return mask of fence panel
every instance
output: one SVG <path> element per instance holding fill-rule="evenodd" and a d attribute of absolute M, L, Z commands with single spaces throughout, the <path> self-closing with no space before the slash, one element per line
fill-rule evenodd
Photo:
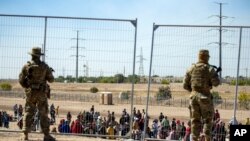
<path fill-rule="evenodd" d="M 59 17 L 30 16 L 12 15 L 0 15 L 0 55 L 1 59 L 0 68 L 0 82 L 9 82 L 12 86 L 12 90 L 9 94 L 4 91 L 0 91 L 1 100 L 0 105 L 0 111 L 5 111 L 14 119 L 8 124 L 10 130 L 20 130 L 17 125 L 17 121 L 21 116 L 15 116 L 13 112 L 13 107 L 15 104 L 24 106 L 24 93 L 17 80 L 22 67 L 31 58 L 28 54 L 33 46 L 41 47 L 45 55 L 41 58 L 55 70 L 54 75 L 56 82 L 51 84 L 52 94 L 51 100 L 49 100 L 49 105 L 60 106 L 56 119 L 56 123 L 51 124 L 51 129 L 55 127 L 58 131 L 57 127 L 62 118 L 66 120 L 67 113 L 71 111 L 72 117 L 72 121 L 77 119 L 77 115 L 81 114 L 85 118 L 83 113 L 89 113 L 92 105 L 95 107 L 95 111 L 103 118 L 108 116 L 108 111 L 114 112 L 117 118 L 115 119 L 118 123 L 122 112 L 125 108 L 130 116 L 131 102 L 127 102 L 125 106 L 99 105 L 99 94 L 94 94 L 90 92 L 90 88 L 96 87 L 101 92 L 107 92 L 111 91 L 113 95 L 117 95 L 122 91 L 129 91 L 133 93 L 133 81 L 136 45 L 137 20 L 109 19 L 85 18 Z M 105 83 L 112 83 L 117 84 L 122 83 L 126 83 L 126 87 L 120 86 L 113 91 L 112 85 L 101 86 Z M 94 114 L 94 121 L 98 120 Z M 97 132 L 97 128 L 93 128 L 94 132 Z M 90 132 L 84 130 L 85 135 Z M 121 131 L 116 134 L 121 136 Z M 52 115 L 48 116 L 52 119 Z M 4 127 L 0 127 L 1 131 Z M 6 93 L 9 96 L 5 97 Z"/>
<path fill-rule="evenodd" d="M 222 43 L 219 42 L 219 26 L 214 26 L 178 25 L 153 25 L 153 26 L 152 44 L 151 55 L 152 53 L 150 71 L 151 73 L 149 86 L 155 83 L 171 83 L 167 86 L 164 86 L 170 88 L 172 96 L 165 105 L 171 105 L 175 108 L 178 104 L 182 106 L 182 99 L 185 98 L 189 99 L 189 93 L 182 88 L 182 81 L 185 74 L 192 64 L 198 62 L 198 53 L 200 49 L 205 49 L 209 50 L 210 57 L 209 60 L 209 64 L 217 66 L 221 65 L 222 69 L 222 75 L 223 83 L 217 87 L 211 90 L 214 97 L 215 108 L 223 107 L 224 104 L 228 108 L 232 108 L 228 110 L 219 110 L 220 114 L 220 123 L 218 120 L 216 124 L 217 124 L 222 128 L 226 130 L 224 124 L 228 124 L 233 115 L 234 100 L 236 87 L 235 81 L 237 77 L 238 54 L 240 45 L 244 50 L 241 51 L 240 68 L 240 74 L 241 80 L 250 80 L 246 73 L 249 66 L 249 59 L 248 55 L 250 50 L 249 45 L 249 27 L 243 27 L 242 36 L 240 36 L 240 30 L 242 27 L 232 26 L 222 26 Z M 172 122 L 177 123 L 176 131 L 183 121 L 186 127 L 190 127 L 188 124 L 189 116 L 189 112 L 188 108 L 189 104 L 185 105 L 185 110 L 181 108 L 168 109 L 164 107 L 157 109 L 153 106 L 149 104 L 146 108 L 148 113 L 159 111 L 158 112 L 160 116 L 160 113 L 168 118 L 170 126 Z M 245 122 L 245 118 L 248 117 L 249 110 L 238 106 L 237 109 L 237 113 L 236 117 L 239 122 Z M 149 124 L 148 127 L 152 128 L 156 124 L 161 125 L 160 118 L 156 115 Z M 163 128 L 157 132 L 161 136 L 157 138 L 166 138 L 166 136 L 170 131 Z M 245 92 L 249 91 L 249 86 L 239 86 L 239 93 Z M 176 137 L 174 137 L 175 141 L 179 139 L 179 137 L 184 138 L 184 134 L 179 130 Z M 147 93 L 149 97 L 153 97 L 158 93 L 151 90 Z M 212 135 L 215 138 L 219 137 L 216 135 L 221 134 L 225 137 L 225 132 L 221 133 L 221 129 L 218 133 Z M 158 99 L 157 103 L 161 105 L 162 100 Z M 157 95 L 163 97 L 164 92 L 160 93 Z M 224 97 L 228 101 L 223 101 Z M 158 120 L 158 122 L 152 122 Z"/>

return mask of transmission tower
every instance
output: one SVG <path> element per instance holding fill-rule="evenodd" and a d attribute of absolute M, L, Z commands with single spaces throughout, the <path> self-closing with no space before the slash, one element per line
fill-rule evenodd
<path fill-rule="evenodd" d="M 75 80 L 76 84 L 78 81 L 78 62 L 79 58 L 78 60 L 79 56 L 83 57 L 85 56 L 79 55 L 79 47 L 80 49 L 79 44 L 79 40 L 85 40 L 80 38 L 79 37 L 79 32 L 77 29 L 77 38 L 71 38 L 76 40 L 76 55 L 73 56 L 76 56 L 76 71 L 75 76 L 76 74 L 75 78 L 76 76 Z"/>
<path fill-rule="evenodd" d="M 63 68 L 62 71 L 62 76 L 65 77 L 65 68 Z"/>
<path fill-rule="evenodd" d="M 225 19 L 230 17 L 227 16 L 223 16 L 222 13 L 222 5 L 227 3 L 220 3 L 214 2 L 220 6 L 220 8 L 219 15 L 213 15 L 209 17 L 215 16 L 219 18 L 219 30 L 218 28 L 219 32 L 219 41 L 217 42 L 212 42 L 219 45 L 219 67 L 222 67 L 222 45 L 226 45 L 231 43 L 222 42 L 222 34 L 223 30 L 226 31 L 227 31 L 226 29 L 222 29 L 222 19 Z M 220 70 L 219 74 L 220 78 L 222 78 L 222 74 Z M 234 18 L 235 17 L 231 17 L 230 18 Z M 210 42 L 209 44 L 211 44 Z"/>
<path fill-rule="evenodd" d="M 144 72 L 143 61 L 147 59 L 143 58 L 143 51 L 141 47 L 141 51 L 139 56 L 136 57 L 139 57 L 139 63 L 140 63 L 139 67 L 139 71 L 138 75 L 140 76 L 144 76 Z"/>
<path fill-rule="evenodd" d="M 85 62 L 87 63 L 83 65 L 84 69 L 84 75 L 86 78 L 89 77 L 89 70 L 88 61 Z"/>

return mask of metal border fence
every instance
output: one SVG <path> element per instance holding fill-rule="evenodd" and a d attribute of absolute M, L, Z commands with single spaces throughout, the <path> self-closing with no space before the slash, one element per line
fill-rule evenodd
<path fill-rule="evenodd" d="M 211 60 L 214 64 L 218 64 L 218 59 L 222 58 L 219 62 L 223 69 L 222 77 L 225 78 L 224 71 L 232 75 L 235 80 L 235 100 L 229 103 L 230 108 L 234 107 L 234 113 L 233 118 L 236 119 L 237 103 L 237 98 L 239 89 L 239 77 L 243 74 L 241 65 L 250 65 L 248 60 L 250 60 L 248 56 L 249 52 L 249 33 L 250 26 L 220 26 L 198 25 L 161 25 L 153 24 L 152 39 L 150 55 L 150 63 L 147 88 L 147 97 L 134 96 L 136 47 L 137 41 L 137 20 L 111 19 L 91 18 L 69 17 L 43 16 L 21 15 L 8 15 L 0 14 L 0 18 L 5 17 L 16 18 L 21 21 L 21 27 L 27 29 L 27 34 L 16 34 L 15 36 L 8 34 L 9 40 L 18 41 L 22 40 L 15 40 L 15 37 L 19 38 L 24 36 L 23 40 L 29 40 L 31 37 L 33 43 L 37 42 L 42 43 L 43 53 L 45 54 L 42 61 L 47 61 L 50 63 L 54 59 L 66 61 L 66 59 L 62 57 L 52 57 L 54 51 L 59 56 L 62 48 L 58 47 L 50 48 L 49 45 L 55 45 L 51 41 L 61 42 L 60 38 L 65 38 L 68 36 L 60 36 L 59 38 L 52 32 L 60 33 L 60 30 L 66 29 L 73 25 L 77 27 L 80 27 L 85 30 L 80 24 L 84 21 L 94 21 L 87 24 L 91 27 L 87 30 L 93 29 L 100 30 L 90 25 L 96 22 L 112 22 L 127 23 L 131 24 L 133 28 L 128 30 L 131 34 L 127 33 L 127 29 L 122 26 L 117 26 L 113 24 L 109 25 L 99 25 L 102 27 L 108 26 L 104 30 L 108 31 L 112 30 L 113 25 L 117 32 L 113 34 L 115 35 L 109 34 L 102 35 L 102 37 L 109 36 L 111 37 L 107 40 L 113 41 L 112 38 L 122 43 L 125 38 L 124 45 L 125 47 L 129 46 L 132 54 L 130 57 L 131 61 L 119 62 L 119 64 L 129 64 L 131 71 L 130 73 L 126 73 L 127 75 L 132 74 L 131 89 L 131 97 L 126 100 L 122 100 L 114 95 L 113 100 L 115 104 L 127 104 L 130 108 L 130 115 L 132 119 L 130 121 L 130 132 L 128 136 L 119 136 L 119 137 L 150 140 L 146 134 L 146 127 L 150 126 L 147 115 L 148 115 L 149 107 L 155 105 L 153 106 L 169 107 L 174 106 L 187 107 L 188 103 L 188 99 L 168 99 L 164 101 L 160 101 L 154 98 L 151 94 L 156 93 L 151 91 L 151 84 L 155 74 L 173 76 L 179 73 L 178 79 L 185 74 L 179 70 L 184 70 L 192 63 L 188 62 L 184 65 L 181 63 L 171 62 L 173 58 L 178 58 L 181 60 L 194 60 L 194 54 L 187 55 L 188 49 L 192 50 L 197 54 L 197 49 L 203 48 L 205 42 L 207 46 L 211 45 L 211 41 L 219 39 L 218 34 L 210 33 L 205 34 L 204 31 L 211 30 L 217 30 L 221 28 L 224 30 L 234 30 L 232 34 L 222 38 L 226 41 L 233 41 L 236 47 L 237 48 L 227 50 L 233 50 L 233 58 L 226 58 L 228 62 L 224 63 L 222 55 L 220 51 L 224 48 L 225 42 L 214 42 L 221 47 L 211 50 L 217 57 Z M 14 52 L 14 57 L 18 63 L 24 60 L 20 54 L 22 54 L 30 48 L 31 43 L 26 44 L 22 44 L 22 48 L 19 51 L 16 46 L 9 49 L 11 50 L 4 50 L 8 47 L 5 43 L 5 39 L 3 34 L 0 34 L 0 42 L 2 62 L 6 61 L 6 58 L 12 57 L 5 51 Z M 80 93 L 73 96 L 64 93 L 63 95 L 55 93 L 53 99 L 55 102 L 63 100 L 67 101 L 78 102 L 82 104 L 87 104 L 84 102 L 94 102 L 98 103 L 99 96 L 95 95 L 82 96 Z M 134 123 L 137 119 L 133 109 L 135 105 L 143 105 L 139 107 L 146 106 L 145 110 L 143 131 L 137 132 L 133 132 L 134 128 Z M 78 82 L 78 58 L 80 56 L 77 48 L 76 53 L 76 60 L 70 59 L 72 61 L 76 64 L 76 68 L 67 70 L 71 73 L 75 71 L 75 76 L 76 82 Z M 6 92 L 0 91 L 2 97 L 6 96 L 21 99 L 23 94 L 22 92 Z M 193 49 L 189 48 L 186 50 L 182 50 L 182 55 L 171 51 L 182 47 L 184 43 L 186 48 L 193 45 L 188 43 L 192 38 L 195 42 Z M 1 62 L 1 74 L 3 74 L 7 71 L 16 71 L 19 67 L 8 65 L 4 66 Z M 2 21 L 0 26 L 14 26 L 13 30 L 8 30 L 9 34 L 10 33 L 19 27 L 11 20 L 5 23 L 0 19 Z M 121 53 L 117 56 L 119 59 L 120 55 L 127 55 L 124 50 L 118 51 L 114 49 L 113 53 Z M 94 51 L 98 51 L 98 53 L 107 52 L 111 50 L 91 50 Z M 116 70 L 107 71 L 108 75 L 115 74 Z M 227 63 L 233 62 L 235 66 L 231 67 L 227 67 Z M 224 103 L 219 106 L 227 108 L 226 100 L 225 99 Z M 71 20 L 82 21 L 75 25 Z M 78 41 L 79 35 L 77 29 L 77 47 L 79 43 Z M 122 33 L 123 31 L 125 35 L 120 37 L 118 33 Z M 154 68 L 157 68 L 156 73 L 152 75 Z M 166 73 L 166 68 L 170 68 L 170 71 Z M 2 33 L 7 29 L 1 28 Z M 164 49 L 156 52 L 155 51 L 160 48 Z M 65 26 L 60 23 L 68 23 Z M 98 44 L 101 45 L 108 46 L 108 44 Z M 197 40 L 199 35 L 201 40 Z M 169 57 L 167 61 L 165 56 Z M 36 33 L 40 35 L 32 35 Z M 102 60 L 94 60 L 97 62 Z M 163 61 L 165 63 L 158 64 Z M 63 34 L 68 34 L 68 31 Z M 17 46 L 19 44 L 13 43 Z M 6 107 L 9 109 L 13 107 Z M 36 20 L 38 20 L 38 25 Z M 170 62 L 171 64 L 166 64 Z"/>
<path fill-rule="evenodd" d="M 193 54 L 189 56 L 183 55 L 178 54 L 174 56 L 173 51 L 177 48 L 181 48 L 186 44 L 179 44 L 174 47 L 173 42 L 181 42 L 185 36 L 191 36 L 188 40 L 192 39 L 192 37 L 198 36 L 202 33 L 197 34 L 196 28 L 198 30 L 201 28 L 214 28 L 219 31 L 222 32 L 223 29 L 228 28 L 225 30 L 232 29 L 238 29 L 236 39 L 238 47 L 234 55 L 237 56 L 237 69 L 235 69 L 234 74 L 236 74 L 235 81 L 236 79 L 235 88 L 235 97 L 233 103 L 233 107 L 234 111 L 232 120 L 233 120 L 232 124 L 236 124 L 236 116 L 237 116 L 236 112 L 239 106 L 237 104 L 239 82 L 240 62 L 243 61 L 250 60 L 250 59 L 245 56 L 245 58 L 241 59 L 242 48 L 242 44 L 245 43 L 244 49 L 245 55 L 249 52 L 249 32 L 245 33 L 245 41 L 242 41 L 243 30 L 249 31 L 250 26 L 221 26 L 199 25 L 160 25 L 153 23 L 152 33 L 151 48 L 150 61 L 148 88 L 146 104 L 146 115 L 148 114 L 148 110 L 150 106 L 149 102 L 151 94 L 151 86 L 153 79 L 152 71 L 157 67 L 166 71 L 167 70 L 162 68 L 169 68 L 175 70 L 180 69 L 184 69 L 179 67 L 177 63 L 175 67 L 172 63 L 172 66 L 163 62 L 170 62 L 170 60 L 163 60 L 169 58 L 163 56 L 168 56 L 168 53 L 170 57 L 178 57 L 182 59 L 181 65 L 183 65 L 183 60 L 188 66 L 192 65 L 187 63 L 188 57 L 192 56 Z M 222 58 L 221 51 L 224 47 L 221 40 L 217 43 L 219 46 L 219 51 L 218 49 L 219 59 L 219 67 L 222 67 Z M 146 133 L 146 129 L 144 129 L 143 139 L 150 139 L 145 136 Z M 216 36 L 215 33 L 216 39 L 222 38 L 222 34 Z M 203 38 L 198 38 L 204 42 L 204 36 L 200 35 Z M 157 54 L 153 51 L 159 48 L 162 48 L 158 50 Z M 199 46 L 198 49 L 204 49 L 204 47 Z M 144 122 L 144 127 L 146 127 L 148 123 Z M 173 76 L 173 74 L 164 74 L 169 76 Z M 226 137 L 223 132 L 218 134 L 220 134 Z M 186 48 L 186 50 L 182 50 L 182 52 L 188 52 Z M 174 38 L 172 33 L 176 34 Z M 244 65 L 249 65 L 249 63 L 245 63 Z M 159 29 L 163 29 L 163 31 L 159 31 Z M 198 51 L 196 48 L 195 52 L 197 53 Z M 162 60 L 158 61 L 160 57 Z M 160 61 L 162 64 L 158 65 Z M 190 29 L 188 31 L 184 29 Z M 246 74 L 246 80 L 248 77 Z M 147 116 L 145 120 L 147 122 Z M 222 78 L 221 72 L 220 77 Z M 183 71 L 183 76 L 185 74 Z M 205 47 L 206 48 L 209 50 L 209 48 Z M 153 61 L 157 61 L 156 63 Z M 157 71 L 160 73 L 162 72 Z M 165 33 L 164 31 L 165 28 Z M 200 41 L 195 41 L 198 42 Z M 187 70 L 187 65 L 186 68 Z"/>
<path fill-rule="evenodd" d="M 95 41 L 95 49 L 89 50 L 89 52 L 97 52 L 99 56 L 103 53 L 105 54 L 101 60 L 103 61 L 114 62 L 110 67 L 120 65 L 124 65 L 124 75 L 131 75 L 133 79 L 129 82 L 131 85 L 130 91 L 132 96 L 130 100 L 131 106 L 131 111 L 127 111 L 132 113 L 133 101 L 134 85 L 135 65 L 136 51 L 137 29 L 137 19 L 133 20 L 121 19 L 90 18 L 74 17 L 41 16 L 40 16 L 26 15 L 12 15 L 0 14 L 1 28 L 1 35 L 0 41 L 2 62 L 1 65 L 1 75 L 8 71 L 12 72 L 19 67 L 8 65 L 6 67 L 6 58 L 15 58 L 17 63 L 24 59 L 19 54 L 29 51 L 33 44 L 42 43 L 42 49 L 44 54 L 42 60 L 51 63 L 53 59 L 62 59 L 68 61 L 60 57 L 62 48 L 54 47 L 56 43 L 52 43 L 53 40 L 59 44 L 63 38 L 67 38 L 69 33 L 67 30 L 72 30 L 71 26 L 77 31 L 76 44 L 76 58 L 75 78 L 78 83 L 78 64 L 79 64 L 78 60 L 80 56 L 79 49 L 80 48 L 78 38 L 80 41 L 78 28 L 87 32 L 92 38 L 92 43 L 88 45 L 93 45 Z M 117 73 L 114 69 L 110 68 L 110 70 L 105 70 L 107 74 L 105 75 L 111 75 Z M 84 71 L 85 75 L 89 75 L 87 71 L 87 62 L 86 62 Z M 11 77 L 5 76 L 3 80 L 14 79 Z M 13 45 L 12 47 L 6 44 L 11 41 Z M 81 24 L 87 21 L 86 27 L 81 25 Z M 9 51 L 15 55 L 13 56 L 7 53 Z M 97 22 L 102 22 L 96 25 L 100 27 L 94 27 Z M 104 71 L 101 70 L 100 76 L 102 76 Z M 119 61 L 122 57 L 126 60 Z M 51 57 L 56 53 L 57 57 Z M 21 96 L 14 94 L 16 98 Z M 88 97 L 88 101 L 94 97 Z M 111 47 L 108 51 L 104 49 Z M 91 58 L 96 62 L 99 60 Z M 130 122 L 130 129 L 132 129 L 132 125 Z M 93 36 L 98 36 L 95 40 Z M 110 44 L 104 42 L 107 40 Z M 125 73 L 125 64 L 127 68 Z M 67 70 L 72 72 L 73 69 Z M 117 50 L 120 46 L 121 50 Z M 67 65 L 71 65 L 70 61 Z M 58 63 L 54 63 L 54 65 L 58 65 Z M 1 95 L 5 93 L 1 91 Z M 114 33 L 107 33 L 110 31 Z M 17 76 L 18 72 L 14 74 Z M 17 48 L 21 45 L 20 49 Z M 8 33 L 5 36 L 4 33 Z M 4 41 L 8 38 L 8 41 Z M 99 48 L 103 46 L 105 48 Z M 118 62 L 120 64 L 114 64 Z M 68 98 L 72 98 L 69 95 Z M 20 23 L 15 23 L 17 21 Z M 19 42 L 19 44 L 14 42 Z M 130 27 L 128 28 L 129 23 Z"/>

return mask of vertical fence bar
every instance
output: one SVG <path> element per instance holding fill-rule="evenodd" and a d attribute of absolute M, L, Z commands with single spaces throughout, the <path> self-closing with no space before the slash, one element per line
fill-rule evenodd
<path fill-rule="evenodd" d="M 150 63 L 149 73 L 148 82 L 148 88 L 147 95 L 146 110 L 146 114 L 144 124 L 144 129 L 142 137 L 142 140 L 146 139 L 145 138 L 146 131 L 148 124 L 147 126 L 148 114 L 148 108 L 149 94 L 150 92 L 151 78 L 152 62 L 153 58 L 152 60 L 153 55 L 153 51 L 154 39 L 154 34 L 155 30 L 159 27 L 154 24 L 156 23 L 153 23 L 152 39 L 151 44 L 151 48 Z"/>
<path fill-rule="evenodd" d="M 242 26 L 240 29 L 239 41 L 239 45 L 238 58 L 237 70 L 236 83 L 235 91 L 234 106 L 234 110 L 233 121 L 233 125 L 237 124 L 236 123 L 236 116 L 237 104 L 238 90 L 239 76 L 240 59 L 241 51 L 241 42 L 242 30 Z"/>
<path fill-rule="evenodd" d="M 133 103 L 134 91 L 135 75 L 135 63 L 136 53 L 136 49 L 137 33 L 137 18 L 135 21 L 131 21 L 131 23 L 135 26 L 134 41 L 134 47 L 133 62 L 133 77 L 132 81 L 131 96 L 131 118 L 132 118 L 134 117 L 133 112 Z M 130 122 L 130 132 L 131 130 L 130 138 L 132 138 L 132 133 L 133 119 L 131 119 Z"/>
<path fill-rule="evenodd" d="M 45 21 L 44 34 L 44 41 L 42 47 L 43 47 L 43 51 L 44 55 L 43 54 L 42 59 L 45 63 L 46 51 L 46 45 L 47 31 L 47 17 L 45 17 Z"/>

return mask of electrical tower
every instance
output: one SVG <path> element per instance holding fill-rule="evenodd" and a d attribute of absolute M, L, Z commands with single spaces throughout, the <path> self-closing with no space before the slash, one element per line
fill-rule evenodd
<path fill-rule="evenodd" d="M 78 81 L 78 64 L 79 56 L 83 57 L 85 56 L 79 55 L 79 40 L 85 40 L 80 38 L 79 37 L 79 32 L 77 29 L 77 38 L 71 38 L 76 40 L 76 56 L 75 54 L 76 58 L 76 66 L 75 79 L 76 84 Z"/>
<path fill-rule="evenodd" d="M 65 68 L 63 68 L 62 71 L 62 75 L 65 79 Z"/>
<path fill-rule="evenodd" d="M 85 78 L 89 77 L 89 70 L 88 61 L 85 62 L 87 63 L 83 65 L 84 70 L 84 74 Z"/>
<path fill-rule="evenodd" d="M 139 71 L 138 75 L 142 77 L 143 75 L 144 77 L 144 72 L 143 61 L 147 59 L 143 58 L 143 51 L 141 47 L 141 51 L 139 56 L 136 57 L 139 57 L 139 63 L 140 63 L 139 67 Z"/>
<path fill-rule="evenodd" d="M 222 46 L 223 44 L 226 45 L 231 43 L 222 42 L 222 34 L 223 30 L 226 31 L 227 31 L 226 29 L 222 29 L 222 19 L 225 19 L 230 17 L 227 16 L 223 16 L 222 13 L 222 5 L 227 3 L 220 3 L 214 2 L 217 4 L 219 4 L 220 8 L 220 10 L 219 15 L 212 15 L 218 17 L 219 19 L 219 31 L 218 29 L 219 33 L 219 41 L 217 42 L 212 42 L 218 44 L 219 46 L 219 67 L 223 68 L 222 67 Z M 219 75 L 221 79 L 222 77 L 222 73 L 220 70 Z M 235 17 L 231 17 L 230 18 L 234 18 Z M 210 42 L 209 44 L 211 44 Z"/>

